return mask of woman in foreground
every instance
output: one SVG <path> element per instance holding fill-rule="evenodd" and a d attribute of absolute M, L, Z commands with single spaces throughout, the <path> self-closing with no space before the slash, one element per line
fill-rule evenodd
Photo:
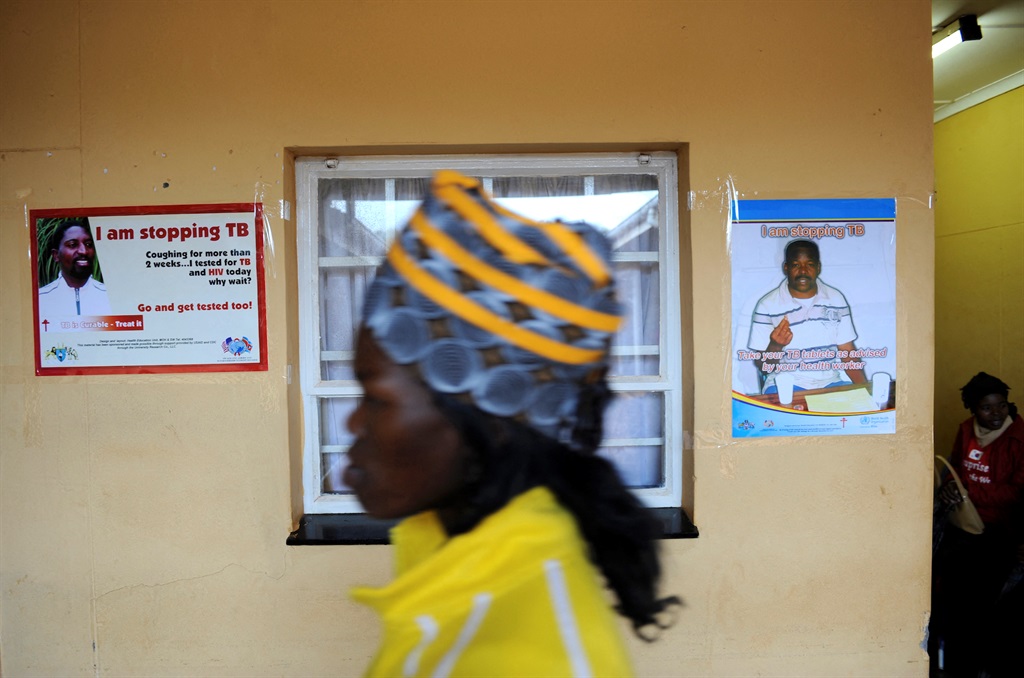
<path fill-rule="evenodd" d="M 587 224 L 537 224 L 504 210 L 485 195 L 478 182 L 450 171 L 435 176 L 430 194 L 397 238 L 367 294 L 357 343 L 356 372 L 365 396 L 347 424 L 356 437 L 344 478 L 371 517 L 404 519 L 392 532 L 398 578 L 382 589 L 356 589 L 355 599 L 374 608 L 383 619 L 385 638 L 367 675 L 555 676 L 632 675 L 632 668 L 604 585 L 613 591 L 616 611 L 628 618 L 638 636 L 650 640 L 663 624 L 658 616 L 680 600 L 658 597 L 657 522 L 623 485 L 611 464 L 594 453 L 602 436 L 602 415 L 610 395 L 606 382 L 610 342 L 621 320 L 605 237 Z"/>

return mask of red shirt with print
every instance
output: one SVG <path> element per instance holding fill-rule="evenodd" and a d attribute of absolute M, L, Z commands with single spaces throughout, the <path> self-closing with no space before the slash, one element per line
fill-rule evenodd
<path fill-rule="evenodd" d="M 986 447 L 981 447 L 975 437 L 972 417 L 962 423 L 955 439 L 950 461 L 957 470 L 970 498 L 986 526 L 986 531 L 990 528 L 1009 531 L 1019 536 L 1024 535 L 1024 422 L 1018 414 L 1006 430 Z"/>

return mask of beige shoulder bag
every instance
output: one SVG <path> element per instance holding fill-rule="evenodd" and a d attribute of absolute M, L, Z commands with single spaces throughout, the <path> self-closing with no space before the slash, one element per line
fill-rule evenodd
<path fill-rule="evenodd" d="M 948 468 L 960 494 L 963 500 L 951 508 L 947 515 L 948 522 L 970 534 L 981 534 L 984 530 L 984 524 L 982 520 L 956 472 L 952 466 L 944 457 L 936 455 L 936 459 L 940 461 Z"/>

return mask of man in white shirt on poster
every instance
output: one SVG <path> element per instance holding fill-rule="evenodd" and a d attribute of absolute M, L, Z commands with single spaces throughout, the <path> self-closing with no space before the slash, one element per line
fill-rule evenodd
<path fill-rule="evenodd" d="M 819 279 L 822 268 L 818 244 L 808 240 L 794 240 L 787 245 L 782 269 L 786 277 L 777 288 L 764 295 L 758 302 L 753 313 L 748 348 L 762 354 L 762 359 L 754 362 L 765 378 L 762 393 L 776 393 L 774 370 L 766 373 L 765 365 L 777 365 L 781 362 L 801 362 L 798 368 L 789 372 L 794 378 L 794 389 L 801 390 L 819 389 L 849 383 L 866 383 L 864 369 L 804 369 L 811 365 L 846 362 L 839 354 L 855 350 L 854 341 L 857 337 L 849 305 L 842 293 Z M 801 358 L 797 361 L 784 356 L 788 350 L 800 350 Z M 833 351 L 833 357 L 826 357 Z"/>
<path fill-rule="evenodd" d="M 88 220 L 84 219 L 63 224 L 54 234 L 50 255 L 60 268 L 60 273 L 54 281 L 40 288 L 38 292 L 39 320 L 77 316 L 97 316 L 108 315 L 112 312 L 104 284 L 94 279 L 92 273 L 96 256 L 95 248 Z"/>

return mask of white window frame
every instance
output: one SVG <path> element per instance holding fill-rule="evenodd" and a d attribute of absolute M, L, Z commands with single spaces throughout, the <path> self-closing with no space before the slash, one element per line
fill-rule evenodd
<path fill-rule="evenodd" d="M 663 438 L 607 441 L 603 443 L 662 446 L 665 485 L 632 490 L 648 507 L 681 507 L 684 442 L 680 318 L 678 218 L 679 200 L 677 158 L 674 152 L 620 153 L 321 157 L 297 158 L 296 165 L 300 364 L 300 385 L 302 394 L 304 427 L 303 476 L 305 514 L 359 513 L 363 511 L 354 495 L 322 493 L 322 454 L 345 451 L 321 446 L 319 398 L 329 397 L 359 397 L 362 391 L 357 381 L 322 381 L 320 339 L 318 229 L 318 183 L 320 179 L 352 178 L 404 178 L 429 176 L 439 169 L 453 169 L 471 176 L 588 176 L 637 172 L 659 175 L 659 250 L 657 256 L 660 286 L 659 350 L 662 356 L 660 376 L 611 377 L 608 384 L 613 391 L 662 392 L 664 400 Z M 613 261 L 651 261 L 649 253 L 615 253 Z M 363 265 L 379 264 L 382 257 L 359 257 L 348 263 Z M 351 355 L 332 355 L 332 359 L 353 359 Z M 618 346 L 612 352 L 631 354 Z"/>

